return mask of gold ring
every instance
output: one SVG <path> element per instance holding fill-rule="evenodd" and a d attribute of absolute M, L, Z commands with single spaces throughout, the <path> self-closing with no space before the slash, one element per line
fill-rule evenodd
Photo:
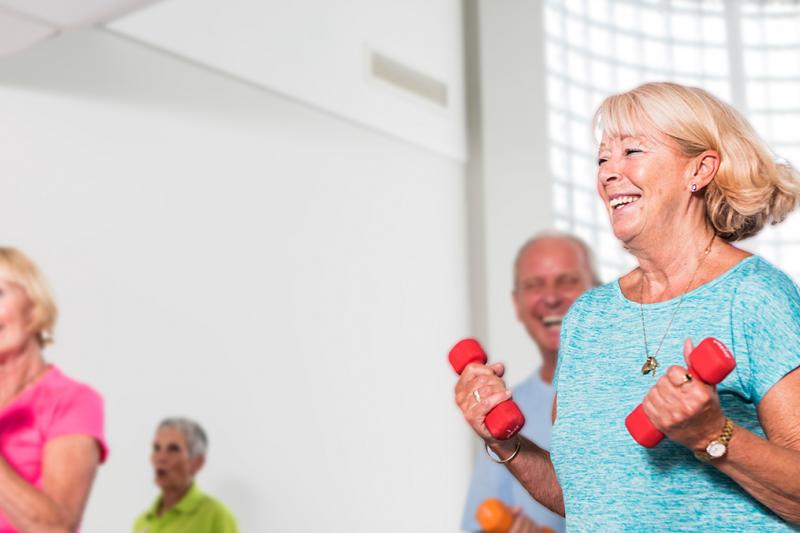
<path fill-rule="evenodd" d="M 689 373 L 685 373 L 684 376 L 684 381 L 683 381 L 677 386 L 681 387 L 686 384 L 691 382 L 693 380 L 693 376 Z"/>
<path fill-rule="evenodd" d="M 472 393 L 477 403 L 480 403 L 481 401 L 481 397 L 479 393 L 478 389 L 476 389 L 472 391 Z"/>

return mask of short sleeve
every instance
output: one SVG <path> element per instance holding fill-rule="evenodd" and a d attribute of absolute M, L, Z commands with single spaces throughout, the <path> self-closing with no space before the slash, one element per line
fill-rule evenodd
<path fill-rule="evenodd" d="M 108 448 L 105 440 L 104 429 L 104 406 L 102 397 L 90 387 L 80 384 L 68 393 L 60 395 L 58 406 L 49 425 L 46 429 L 46 436 L 47 440 L 66 435 L 87 435 L 94 438 L 97 442 L 100 450 L 100 462 L 104 463 L 108 455 Z"/>
<path fill-rule="evenodd" d="M 746 351 L 746 357 L 742 358 L 741 351 L 736 353 L 737 361 L 738 371 L 745 389 L 751 399 L 758 404 L 775 383 L 800 365 L 800 293 L 796 284 L 781 271 L 764 262 L 768 268 L 760 269 L 757 275 L 743 281 L 737 291 L 733 309 L 733 330 L 742 329 L 738 334 Z"/>
<path fill-rule="evenodd" d="M 215 531 L 215 533 L 238 533 L 239 529 L 234 516 L 227 507 L 223 506 L 217 516 Z"/>

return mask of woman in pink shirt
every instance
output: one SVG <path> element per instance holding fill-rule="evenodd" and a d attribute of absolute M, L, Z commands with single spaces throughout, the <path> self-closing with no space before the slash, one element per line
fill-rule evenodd
<path fill-rule="evenodd" d="M 107 453 L 103 430 L 103 399 L 94 390 L 63 375 L 56 367 L 45 362 L 42 351 L 51 340 L 57 312 L 52 295 L 36 265 L 21 252 L 12 248 L 0 247 L 0 533 L 21 531 L 41 533 L 77 531 L 98 465 L 105 460 Z"/>

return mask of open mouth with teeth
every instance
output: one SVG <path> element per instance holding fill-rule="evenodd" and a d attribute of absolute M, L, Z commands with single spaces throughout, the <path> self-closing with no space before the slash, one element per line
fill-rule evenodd
<path fill-rule="evenodd" d="M 622 209 L 626 206 L 636 202 L 641 196 L 635 195 L 628 195 L 626 196 L 619 196 L 614 198 L 609 201 L 609 206 L 614 210 Z"/>
<path fill-rule="evenodd" d="M 555 327 L 561 325 L 563 319 L 563 315 L 550 315 L 542 318 L 542 321 L 545 327 Z"/>

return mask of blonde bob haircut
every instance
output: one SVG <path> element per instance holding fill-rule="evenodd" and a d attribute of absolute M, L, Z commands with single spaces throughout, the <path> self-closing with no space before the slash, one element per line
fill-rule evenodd
<path fill-rule="evenodd" d="M 0 278 L 18 285 L 24 289 L 31 304 L 31 331 L 35 334 L 40 347 L 53 341 L 53 331 L 57 317 L 57 308 L 50 288 L 40 271 L 34 262 L 22 252 L 12 247 L 0 247 Z"/>
<path fill-rule="evenodd" d="M 707 220 L 719 237 L 732 242 L 756 235 L 767 224 L 777 224 L 795 209 L 800 195 L 800 174 L 787 162 L 778 160 L 758 136 L 744 117 L 732 107 L 702 89 L 665 82 L 644 84 L 630 91 L 608 97 L 600 106 L 594 117 L 593 131 L 613 137 L 628 136 L 653 137 L 653 132 L 661 133 L 675 141 L 685 156 L 694 157 L 707 150 L 714 150 L 720 155 L 720 165 L 715 177 L 700 194 L 704 197 Z"/>

